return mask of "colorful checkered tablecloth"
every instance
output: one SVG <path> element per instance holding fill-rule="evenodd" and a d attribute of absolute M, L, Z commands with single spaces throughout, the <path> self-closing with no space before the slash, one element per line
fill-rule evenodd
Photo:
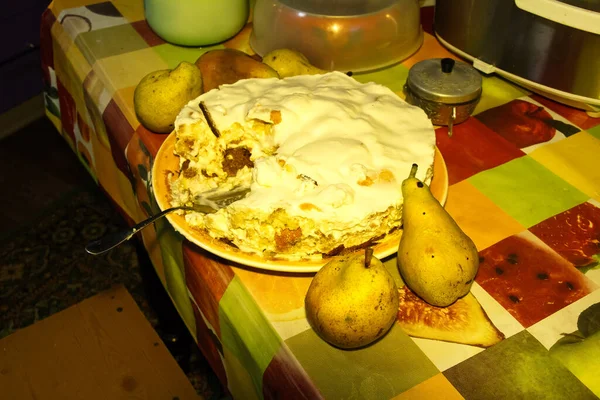
<path fill-rule="evenodd" d="M 454 399 L 539 399 L 558 398 L 581 399 L 600 397 L 600 317 L 597 305 L 600 301 L 600 270 L 598 266 L 600 247 L 600 119 L 552 101 L 491 75 L 483 78 L 483 96 L 472 117 L 455 127 L 451 138 L 444 127 L 436 128 L 437 144 L 447 164 L 449 176 L 448 211 L 480 250 L 481 266 L 472 291 L 496 327 L 506 336 L 500 343 L 485 349 L 473 346 L 409 337 L 397 323 L 381 341 L 353 352 L 334 348 L 319 338 L 305 319 L 304 297 L 313 275 L 263 271 L 228 264 L 186 241 L 164 220 L 143 231 L 143 242 L 175 305 L 220 379 L 235 398 Z M 133 106 L 134 87 L 145 74 L 159 69 L 172 68 L 183 60 L 193 62 L 208 49 L 230 47 L 252 52 L 248 44 L 251 22 L 233 39 L 213 47 L 191 48 L 167 44 L 153 33 L 145 21 L 142 1 L 55 0 L 42 17 L 42 61 L 47 115 L 100 186 L 129 222 L 139 221 L 158 211 L 150 184 L 153 159 L 167 135 L 150 133 L 137 122 Z M 402 63 L 375 73 L 354 75 L 360 81 L 376 81 L 401 94 L 410 66 L 425 58 L 455 57 L 443 48 L 431 33 L 431 9 L 423 9 L 425 39 L 420 51 Z M 392 271 L 396 270 L 394 258 L 385 261 Z"/>

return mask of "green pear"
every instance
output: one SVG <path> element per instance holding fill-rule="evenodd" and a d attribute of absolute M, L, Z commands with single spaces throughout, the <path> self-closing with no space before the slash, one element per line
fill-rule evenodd
<path fill-rule="evenodd" d="M 557 359 L 568 369 L 596 395 L 600 397 L 600 379 L 598 379 L 598 372 L 600 369 L 600 303 L 595 303 L 580 313 L 577 322 L 577 326 L 578 330 L 572 333 L 564 334 L 549 350 L 549 354 L 556 359 Z"/>
<path fill-rule="evenodd" d="M 368 345 L 384 335 L 392 326 L 397 316 L 399 299 L 397 286 L 393 277 L 380 260 L 373 256 L 372 248 L 366 251 L 337 257 L 331 260 L 319 270 L 313 279 L 305 297 L 305 306 L 307 318 L 313 328 L 324 340 L 337 347 L 349 349 Z"/>
<path fill-rule="evenodd" d="M 282 78 L 300 75 L 316 75 L 328 72 L 313 65 L 310 62 L 303 54 L 295 50 L 284 48 L 274 50 L 268 53 L 262 58 L 262 62 L 277 71 L 280 77 Z"/>
<path fill-rule="evenodd" d="M 409 177 L 402 182 L 403 206 L 403 231 L 398 250 L 398 266 L 402 277 L 410 289 L 428 303 L 441 307 L 448 306 L 469 292 L 479 267 L 478 252 L 474 243 L 462 230 L 431 193 L 428 186 L 415 177 L 418 166 L 413 164 Z"/>
<path fill-rule="evenodd" d="M 190 101 L 202 94 L 202 77 L 200 71 L 194 64 L 183 61 L 175 68 L 155 71 L 143 77 L 136 87 L 134 93 L 134 108 L 138 119 L 143 126 L 149 130 L 158 133 L 170 133 L 174 128 L 175 119 L 183 107 Z"/>

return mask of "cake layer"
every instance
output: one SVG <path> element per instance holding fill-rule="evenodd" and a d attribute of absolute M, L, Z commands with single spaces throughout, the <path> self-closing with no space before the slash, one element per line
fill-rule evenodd
<path fill-rule="evenodd" d="M 176 154 L 180 156 L 181 173 L 172 181 L 172 205 L 189 204 L 198 193 L 215 188 L 226 190 L 239 185 L 251 185 L 251 191 L 247 197 L 214 214 L 206 215 L 190 213 L 185 217 L 190 225 L 208 231 L 211 236 L 229 241 L 244 251 L 287 258 L 301 258 L 311 254 L 330 253 L 341 247 L 350 248 L 383 236 L 400 225 L 402 198 L 400 182 L 408 176 L 412 163 L 419 164 L 417 177 L 428 183 L 431 179 L 435 141 L 433 126 L 422 110 L 405 102 L 388 88 L 372 83 L 362 84 L 342 73 L 334 72 L 321 75 L 310 75 L 279 79 L 248 79 L 213 90 L 188 103 L 176 120 Z"/>

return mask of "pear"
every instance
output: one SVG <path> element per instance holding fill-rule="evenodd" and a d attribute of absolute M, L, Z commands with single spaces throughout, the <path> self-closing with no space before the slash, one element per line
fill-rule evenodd
<path fill-rule="evenodd" d="M 276 71 L 269 66 L 254 58 L 248 54 L 236 49 L 225 48 L 221 49 L 211 50 L 203 54 L 194 62 L 201 72 L 203 79 L 203 91 L 206 92 L 225 84 L 231 84 L 243 79 L 254 78 L 278 78 L 279 76 Z"/>
<path fill-rule="evenodd" d="M 305 298 L 305 308 L 308 321 L 320 337 L 336 347 L 347 349 L 366 346 L 384 335 L 392 326 L 397 316 L 399 299 L 397 286 L 393 277 L 381 261 L 372 255 L 373 251 L 369 248 L 364 253 L 360 252 L 333 258 L 317 272 L 310 285 Z"/>
<path fill-rule="evenodd" d="M 202 88 L 202 80 L 201 73 L 195 65 L 184 61 L 172 70 L 167 69 L 155 71 L 143 77 L 136 87 L 134 93 L 134 107 L 137 118 L 144 127 L 151 131 L 159 133 L 170 133 L 174 128 L 175 119 L 181 110 L 187 103 L 200 95 Z"/>
<path fill-rule="evenodd" d="M 300 75 L 312 75 L 323 74 L 329 72 L 312 65 L 310 62 L 303 54 L 295 50 L 284 48 L 280 49 L 276 49 L 264 55 L 262 62 L 277 71 L 280 77 L 282 78 Z"/>
<path fill-rule="evenodd" d="M 410 289 L 425 301 L 435 306 L 446 307 L 469 292 L 479 267 L 478 252 L 474 243 L 462 230 L 431 193 L 428 186 L 415 177 L 418 166 L 413 164 L 409 177 L 402 182 L 403 206 L 403 232 L 400 240 L 397 259 L 401 276 Z"/>
<path fill-rule="evenodd" d="M 600 330 L 590 336 L 585 338 L 578 332 L 566 336 L 557 341 L 549 350 L 549 354 L 553 357 L 558 360 L 598 396 L 600 396 L 600 381 L 598 378 L 598 371 L 600 367 Z"/>
<path fill-rule="evenodd" d="M 600 381 L 598 378 L 598 371 L 600 368 L 600 303 L 595 303 L 590 306 L 579 315 L 577 322 L 578 331 L 566 334 L 550 347 L 549 354 L 553 357 L 558 360 L 568 369 L 596 395 L 600 397 Z"/>

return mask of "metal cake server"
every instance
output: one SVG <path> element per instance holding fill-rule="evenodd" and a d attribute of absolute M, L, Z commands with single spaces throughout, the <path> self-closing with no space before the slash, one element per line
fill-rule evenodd
<path fill-rule="evenodd" d="M 195 197 L 193 206 L 180 206 L 168 208 L 157 214 L 127 229 L 110 234 L 96 240 L 92 241 L 86 245 L 85 249 L 87 253 L 94 255 L 102 254 L 110 250 L 133 237 L 139 231 L 143 229 L 157 220 L 172 212 L 179 210 L 185 210 L 203 213 L 210 213 L 215 212 L 245 197 L 250 190 L 249 186 L 238 187 L 226 192 L 211 194 L 216 191 L 205 192 Z"/>

